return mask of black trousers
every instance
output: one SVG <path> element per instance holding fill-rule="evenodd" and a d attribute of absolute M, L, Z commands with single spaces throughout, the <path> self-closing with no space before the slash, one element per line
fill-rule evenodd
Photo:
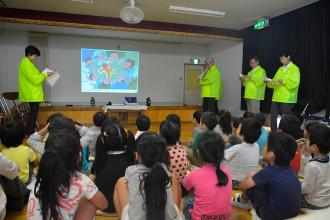
<path fill-rule="evenodd" d="M 27 124 L 27 129 L 26 131 L 27 135 L 30 135 L 34 133 L 35 132 L 35 128 L 38 114 L 39 110 L 39 102 L 31 102 L 29 103 L 30 109 L 30 111 Z"/>
<path fill-rule="evenodd" d="M 292 104 L 288 103 L 286 103 L 272 102 L 271 106 L 270 119 L 271 130 L 274 131 L 278 130 L 277 129 L 277 119 L 278 115 L 285 115 L 292 114 L 291 108 Z"/>
<path fill-rule="evenodd" d="M 218 111 L 218 102 L 215 98 L 205 97 L 203 99 L 203 112 L 213 112 L 217 113 Z"/>

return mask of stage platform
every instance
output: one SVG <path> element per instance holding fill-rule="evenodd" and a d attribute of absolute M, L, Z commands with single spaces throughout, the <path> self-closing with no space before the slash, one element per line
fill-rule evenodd
<path fill-rule="evenodd" d="M 143 114 L 149 116 L 152 122 L 158 123 L 164 120 L 168 114 L 176 114 L 180 116 L 182 122 L 191 122 L 192 118 L 193 112 L 197 110 L 201 110 L 201 106 L 185 106 L 179 103 L 154 103 L 145 110 L 133 110 L 125 111 L 125 115 L 123 117 L 123 110 L 115 110 L 107 111 L 108 115 L 114 115 L 125 119 L 124 123 L 135 123 L 135 119 L 139 114 Z M 98 105 L 94 106 L 86 105 L 77 105 L 55 104 L 42 105 L 39 112 L 37 121 L 41 126 L 45 125 L 48 117 L 53 114 L 58 112 L 79 122 L 86 125 L 92 125 L 93 116 L 96 112 L 100 111 L 104 111 L 104 105 Z"/>

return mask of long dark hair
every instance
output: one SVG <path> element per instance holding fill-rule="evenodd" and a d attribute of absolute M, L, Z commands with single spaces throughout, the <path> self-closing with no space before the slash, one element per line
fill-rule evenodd
<path fill-rule="evenodd" d="M 214 164 L 214 165 L 216 169 L 216 173 L 218 180 L 217 186 L 223 186 L 227 185 L 228 181 L 228 176 L 222 171 L 220 167 L 221 163 L 224 159 L 224 154 L 225 144 L 223 140 L 219 135 L 214 132 L 210 131 L 206 131 L 202 136 L 198 146 L 199 154 L 200 157 L 203 163 L 209 163 Z"/>
<path fill-rule="evenodd" d="M 170 187 L 171 183 L 171 180 L 168 174 L 164 169 L 165 164 L 167 163 L 168 157 L 168 152 L 166 146 L 166 141 L 159 135 L 155 133 L 151 132 L 147 132 L 142 135 L 138 142 L 137 151 L 141 158 L 143 163 L 146 167 L 151 168 L 151 171 L 143 175 L 142 180 L 140 184 L 140 191 L 143 196 L 144 194 L 145 201 L 145 205 L 147 213 L 147 220 L 165 220 L 165 209 L 167 201 L 167 196 L 166 189 Z"/>
<path fill-rule="evenodd" d="M 73 176 L 75 176 L 75 172 L 80 170 L 81 167 L 80 162 L 80 155 L 81 149 L 79 137 L 74 131 L 66 129 L 59 130 L 49 136 L 45 144 L 45 152 L 42 157 L 40 162 L 39 169 L 36 179 L 36 182 L 34 190 L 35 195 L 39 200 L 41 208 L 42 217 L 44 220 L 49 219 L 55 219 L 53 220 L 61 219 L 61 214 L 59 208 L 59 201 L 61 197 L 65 198 L 68 196 L 70 188 L 70 181 Z"/>

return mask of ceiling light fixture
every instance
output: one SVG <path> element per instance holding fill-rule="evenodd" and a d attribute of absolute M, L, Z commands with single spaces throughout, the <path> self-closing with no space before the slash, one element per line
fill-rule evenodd
<path fill-rule="evenodd" d="M 226 13 L 221 11 L 216 11 L 203 9 L 193 8 L 184 7 L 180 6 L 170 5 L 169 8 L 169 12 L 180 13 L 196 15 L 205 16 L 215 17 L 220 18 L 224 18 L 224 17 Z"/>

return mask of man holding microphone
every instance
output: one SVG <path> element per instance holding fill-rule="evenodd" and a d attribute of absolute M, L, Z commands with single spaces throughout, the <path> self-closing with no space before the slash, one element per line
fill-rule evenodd
<path fill-rule="evenodd" d="M 270 118 L 271 127 L 272 131 L 277 131 L 277 119 L 278 115 L 288 114 L 292 114 L 291 109 L 292 104 L 297 102 L 298 91 L 300 82 L 300 72 L 299 67 L 292 63 L 290 59 L 292 59 L 288 53 L 282 53 L 280 56 L 280 60 L 283 66 L 279 68 L 275 75 L 273 79 L 266 78 L 265 81 L 268 87 L 274 89 L 273 93 L 271 109 Z"/>
<path fill-rule="evenodd" d="M 210 57 L 205 60 L 205 69 L 206 69 L 199 77 L 199 81 L 201 88 L 201 95 L 203 99 L 203 112 L 218 112 L 218 100 L 221 98 L 222 92 L 221 74 L 217 67 L 214 63 L 214 59 Z"/>
<path fill-rule="evenodd" d="M 40 52 L 39 49 L 31 45 L 30 45 L 25 48 L 25 57 L 21 61 L 18 68 L 18 79 L 19 97 L 19 101 L 29 103 L 30 109 L 30 113 L 28 118 L 26 134 L 30 135 L 35 132 L 35 127 L 39 109 L 39 104 L 44 101 L 44 96 L 42 84 L 45 79 L 49 76 L 53 74 L 53 72 L 41 73 L 38 69 L 33 62 L 35 61 L 38 56 L 40 56 Z"/>
<path fill-rule="evenodd" d="M 259 113 L 260 111 L 260 100 L 264 100 L 266 84 L 265 84 L 264 80 L 266 77 L 266 73 L 264 69 L 259 65 L 259 61 L 260 62 L 258 57 L 252 57 L 250 60 L 250 65 L 252 69 L 247 75 L 240 75 L 240 79 L 242 83 L 245 88 L 244 97 L 246 101 L 247 105 L 247 111 L 253 113 Z"/>

